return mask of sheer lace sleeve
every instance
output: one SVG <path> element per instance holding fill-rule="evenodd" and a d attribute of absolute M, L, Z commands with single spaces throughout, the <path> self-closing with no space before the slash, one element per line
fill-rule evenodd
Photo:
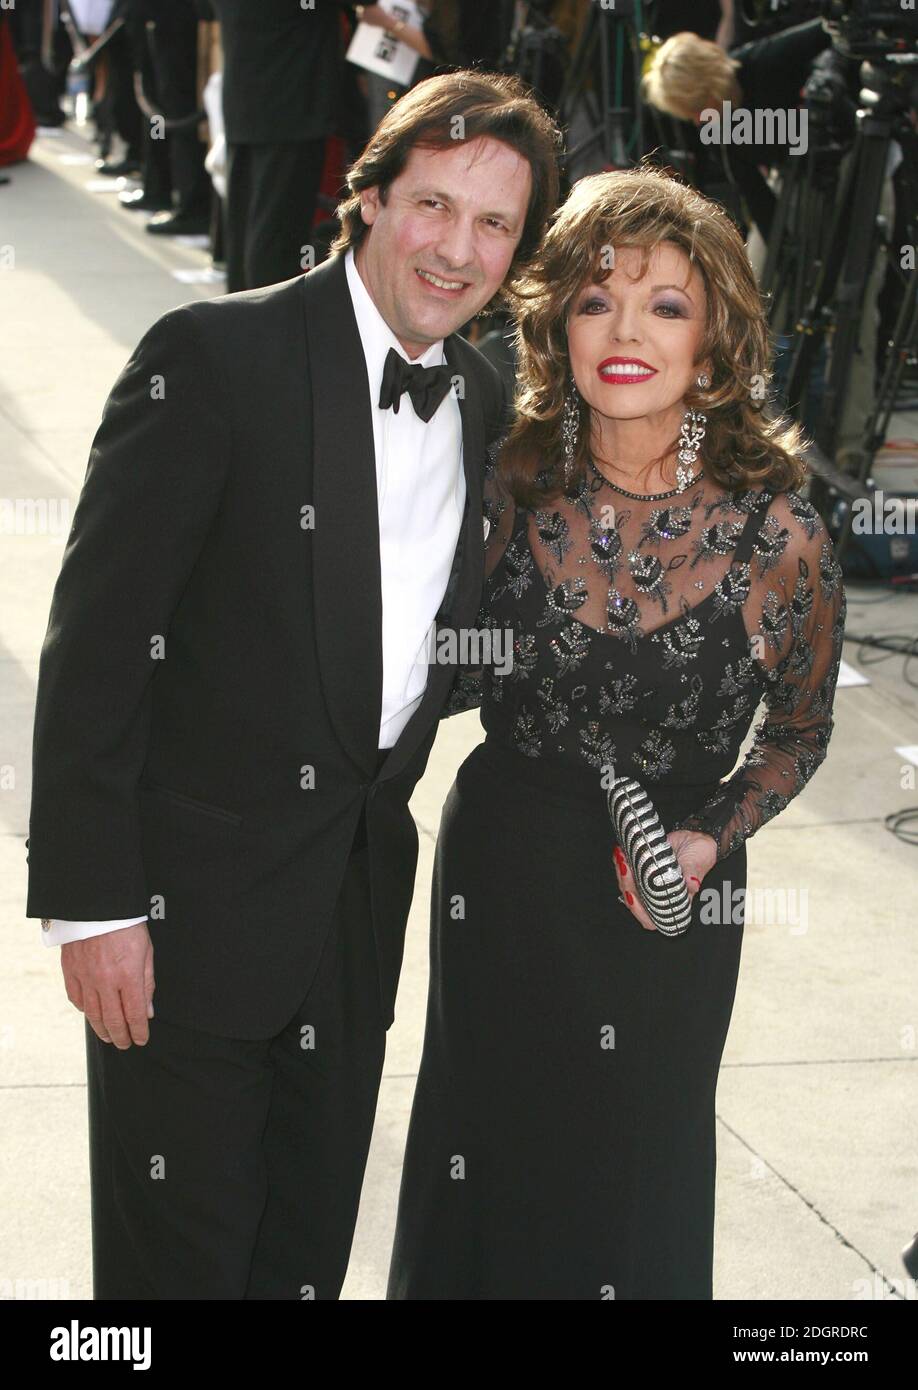
<path fill-rule="evenodd" d="M 505 550 L 512 533 L 515 510 L 513 500 L 496 472 L 496 461 L 503 439 L 488 447 L 483 484 L 483 520 L 485 555 L 485 579 L 482 602 L 476 620 L 476 626 L 480 629 L 490 626 L 487 604 L 488 581 Z M 482 705 L 483 667 L 460 665 L 441 713 L 441 719 Z"/>
<path fill-rule="evenodd" d="M 705 805 L 674 828 L 696 829 L 715 837 L 720 861 L 787 805 L 801 791 L 824 760 L 833 727 L 833 703 L 842 650 L 846 605 L 842 573 L 825 527 L 814 508 L 795 493 L 776 494 L 758 531 L 750 566 L 750 590 L 744 609 L 750 652 L 767 682 L 763 697 L 768 712 L 755 729 L 754 740 L 744 762 Z"/>

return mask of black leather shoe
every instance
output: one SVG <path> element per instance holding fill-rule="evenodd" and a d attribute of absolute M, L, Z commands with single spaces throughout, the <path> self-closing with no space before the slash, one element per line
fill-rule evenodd
<path fill-rule="evenodd" d="M 143 188 L 122 191 L 118 195 L 119 201 L 123 206 L 133 210 L 156 212 L 167 211 L 171 209 L 171 201 L 163 198 L 149 197 Z"/>
<path fill-rule="evenodd" d="M 98 174 L 108 177 L 138 177 L 142 174 L 139 162 L 131 157 L 126 157 L 121 160 L 113 162 L 100 158 L 95 161 L 95 169 Z"/>
<path fill-rule="evenodd" d="M 197 235 L 208 234 L 210 230 L 210 218 L 204 215 L 196 216 L 171 212 L 162 212 L 155 215 L 147 222 L 145 230 L 152 235 Z"/>

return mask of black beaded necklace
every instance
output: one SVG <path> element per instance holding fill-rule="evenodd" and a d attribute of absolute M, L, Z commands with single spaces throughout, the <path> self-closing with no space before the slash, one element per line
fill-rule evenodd
<path fill-rule="evenodd" d="M 639 494 L 628 491 L 609 480 L 596 466 L 591 456 L 588 456 L 588 461 L 595 474 L 603 483 L 617 492 L 633 500 L 648 501 L 662 500 L 682 494 L 704 476 L 704 469 L 700 470 L 694 477 L 690 479 L 685 488 L 676 488 L 666 492 L 651 494 Z"/>

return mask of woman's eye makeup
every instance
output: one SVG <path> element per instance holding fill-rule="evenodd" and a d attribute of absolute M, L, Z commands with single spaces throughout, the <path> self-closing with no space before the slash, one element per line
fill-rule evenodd
<path fill-rule="evenodd" d="M 660 316 L 667 317 L 687 317 L 687 311 L 684 305 L 674 300 L 663 300 L 653 306 L 653 312 L 658 314 L 662 311 L 666 311 Z M 599 296 L 591 295 L 584 299 L 578 308 L 578 313 L 585 314 L 591 314 L 598 310 L 608 309 L 607 301 Z"/>

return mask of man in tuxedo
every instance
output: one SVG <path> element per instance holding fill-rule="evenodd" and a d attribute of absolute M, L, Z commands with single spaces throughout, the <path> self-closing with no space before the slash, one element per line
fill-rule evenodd
<path fill-rule="evenodd" d="M 424 768 L 456 669 L 435 662 L 437 631 L 470 629 L 479 608 L 483 561 L 482 476 L 486 447 L 505 427 L 506 403 L 497 373 L 458 332 L 531 257 L 557 199 L 557 129 L 516 78 L 458 72 L 422 82 L 393 107 L 350 172 L 331 260 L 277 285 L 176 307 L 149 328 L 113 387 L 94 441 L 54 597 L 40 664 L 35 726 L 27 915 L 41 917 L 46 944 L 59 944 L 67 994 L 86 1019 L 95 1298 L 337 1298 L 346 1271 L 414 883 L 418 836 L 407 803 Z"/>

